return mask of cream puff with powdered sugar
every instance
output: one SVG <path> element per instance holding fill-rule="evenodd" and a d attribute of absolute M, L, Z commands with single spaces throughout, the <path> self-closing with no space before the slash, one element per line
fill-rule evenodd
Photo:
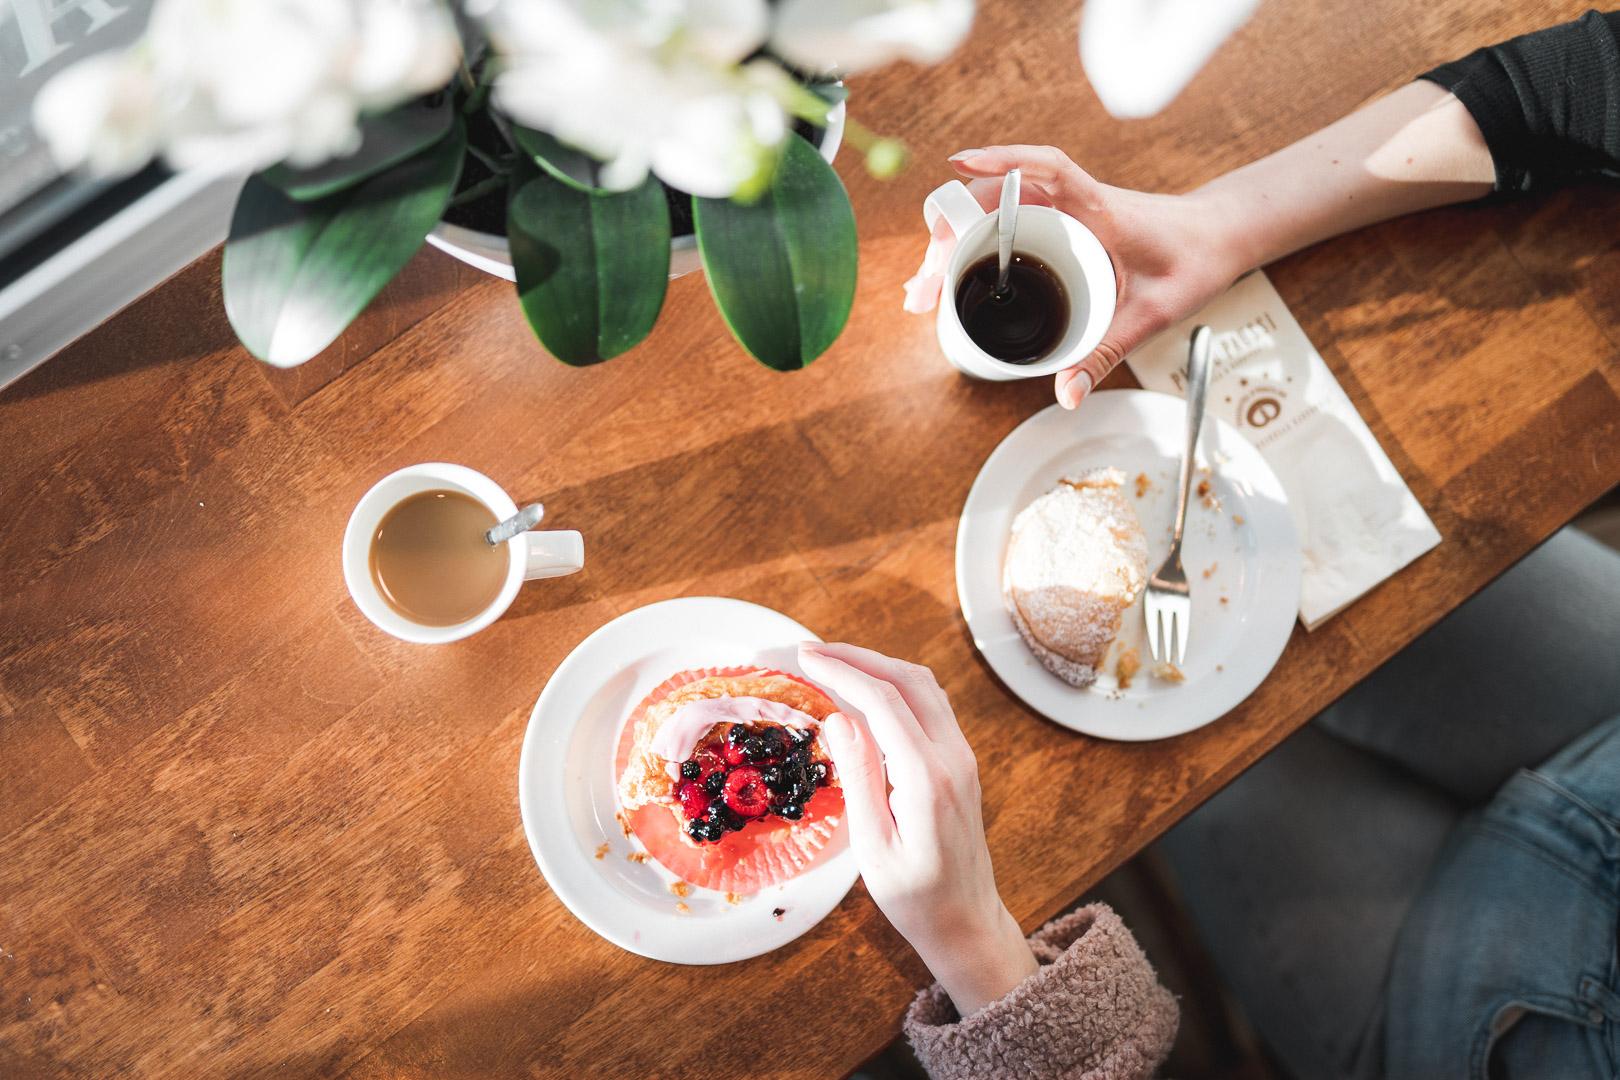
<path fill-rule="evenodd" d="M 1104 468 L 1065 478 L 1052 490 L 1031 502 L 1014 520 L 1003 569 L 1003 595 L 1008 611 L 1025 643 L 1048 670 L 1074 687 L 1085 687 L 1095 681 L 1121 625 L 1122 616 L 1144 589 L 1147 578 L 1147 543 L 1140 523 L 1123 490 L 1127 479 L 1118 469 Z"/>

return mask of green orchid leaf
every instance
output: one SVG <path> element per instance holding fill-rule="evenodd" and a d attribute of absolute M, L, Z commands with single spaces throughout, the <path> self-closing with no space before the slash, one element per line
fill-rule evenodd
<path fill-rule="evenodd" d="M 736 338 L 757 360 L 779 371 L 805 367 L 835 341 L 846 323 L 853 303 L 857 271 L 857 244 L 853 212 L 841 180 L 810 143 L 796 136 L 788 139 L 767 191 L 757 201 L 746 205 L 729 200 L 694 198 L 694 220 L 701 257 L 715 302 Z"/>
<path fill-rule="evenodd" d="M 603 163 L 583 151 L 563 143 L 548 133 L 513 124 L 512 134 L 520 149 L 531 157 L 539 167 L 554 178 L 579 191 L 596 194 L 610 193 L 614 190 L 602 183 Z"/>
<path fill-rule="evenodd" d="M 458 119 L 448 136 L 417 155 L 327 198 L 300 202 L 260 177 L 249 178 L 237 202 L 223 256 L 222 283 L 227 316 L 242 343 L 257 357 L 282 368 L 302 363 L 326 348 L 406 264 L 441 217 L 459 177 L 465 145 L 465 129 Z"/>
<path fill-rule="evenodd" d="M 310 169 L 296 169 L 284 164 L 271 167 L 260 174 L 263 179 L 297 201 L 306 201 L 324 198 L 371 177 L 421 152 L 450 132 L 455 113 L 448 94 L 442 94 L 435 103 L 417 102 L 376 115 L 365 117 L 360 124 L 362 139 L 359 149 L 352 155 L 332 160 Z"/>
<path fill-rule="evenodd" d="M 508 206 L 508 235 L 519 297 L 527 319 L 542 343 L 557 359 L 572 365 L 589 365 L 617 356 L 644 340 L 655 326 L 667 287 L 671 238 L 668 205 L 661 185 L 650 176 L 635 188 L 623 193 L 590 193 L 536 168 L 517 173 Z"/>

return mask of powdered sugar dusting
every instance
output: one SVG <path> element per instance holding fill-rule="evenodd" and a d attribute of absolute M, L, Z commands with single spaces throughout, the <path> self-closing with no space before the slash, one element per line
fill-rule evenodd
<path fill-rule="evenodd" d="M 1015 517 L 1003 572 L 1003 593 L 1006 606 L 1021 636 L 1047 669 L 1073 686 L 1084 687 L 1094 682 L 1111 643 L 1119 632 L 1122 613 L 1133 603 L 1146 584 L 1147 545 L 1139 520 L 1123 493 L 1126 477 L 1118 469 L 1106 468 L 1063 479 L 1057 487 L 1036 499 Z"/>

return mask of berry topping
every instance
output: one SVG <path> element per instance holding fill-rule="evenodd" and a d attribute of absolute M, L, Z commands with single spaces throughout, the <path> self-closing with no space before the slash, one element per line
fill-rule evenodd
<path fill-rule="evenodd" d="M 770 808 L 770 794 L 758 769 L 742 766 L 732 770 L 728 776 L 724 790 L 725 805 L 744 818 L 754 818 L 764 815 Z"/>
<path fill-rule="evenodd" d="M 801 804 L 794 802 L 783 804 L 775 808 L 775 812 L 782 817 L 788 820 L 799 820 L 805 811 Z"/>
<path fill-rule="evenodd" d="M 688 780 L 680 785 L 677 796 L 687 817 L 694 820 L 703 816 L 709 808 L 711 801 L 710 797 L 698 783 Z"/>
<path fill-rule="evenodd" d="M 768 765 L 761 770 L 762 779 L 765 784 L 772 792 L 781 793 L 790 786 L 790 782 L 784 773 L 783 765 Z"/>
<path fill-rule="evenodd" d="M 712 797 L 717 797 L 723 792 L 726 776 L 724 769 L 717 769 L 705 776 L 702 782 L 703 790 Z"/>
<path fill-rule="evenodd" d="M 707 819 L 700 819 L 691 822 L 687 827 L 688 834 L 695 840 L 699 842 L 712 842 L 721 839 L 724 833 L 723 827 Z"/>
<path fill-rule="evenodd" d="M 703 773 L 703 768 L 701 763 L 695 759 L 689 759 L 681 764 L 680 769 L 680 775 L 687 780 L 696 780 L 700 779 Z"/>
<path fill-rule="evenodd" d="M 767 726 L 743 741 L 742 748 L 748 760 L 752 763 L 758 765 L 773 763 L 779 760 L 789 749 L 788 741 L 782 728 L 774 726 Z"/>
<path fill-rule="evenodd" d="M 718 824 L 727 831 L 737 831 L 742 829 L 746 823 L 741 817 L 725 805 L 723 801 L 717 800 L 709 807 L 708 818 Z"/>
<path fill-rule="evenodd" d="M 826 764 L 822 762 L 817 762 L 812 765 L 811 772 L 812 779 L 818 786 L 826 783 L 828 776 L 828 768 Z"/>

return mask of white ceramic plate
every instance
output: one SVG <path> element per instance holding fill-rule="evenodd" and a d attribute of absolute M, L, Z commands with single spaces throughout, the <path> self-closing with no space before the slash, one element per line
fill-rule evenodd
<path fill-rule="evenodd" d="M 1225 421 L 1207 415 L 1200 445 L 1200 479 L 1208 479 L 1218 508 L 1206 507 L 1195 493 L 1190 503 L 1182 553 L 1193 595 L 1192 625 L 1182 684 L 1152 677 L 1141 599 L 1127 611 L 1105 675 L 1091 687 L 1077 690 L 1045 670 L 1025 646 L 1003 604 L 1000 569 L 1015 514 L 1064 476 L 1107 465 L 1121 469 L 1131 481 L 1145 475 L 1148 487 L 1138 499 L 1134 482 L 1125 489 L 1147 533 L 1150 574 L 1167 554 L 1174 514 L 1175 489 L 1185 433 L 1185 407 L 1180 397 L 1138 390 L 1096 392 L 1074 413 L 1053 405 L 1021 424 L 990 454 L 970 491 L 959 524 L 955 564 L 959 602 L 978 649 L 1005 684 L 1028 705 L 1059 724 L 1087 734 L 1118 740 L 1151 740 L 1181 734 L 1218 719 L 1248 696 L 1270 672 L 1289 638 L 1298 610 L 1301 567 L 1300 544 L 1281 483 L 1256 449 Z M 1113 661 L 1123 648 L 1137 648 L 1143 666 L 1127 690 L 1118 688 Z"/>
<path fill-rule="evenodd" d="M 693 887 L 683 901 L 669 891 L 676 878 L 651 858 L 637 864 L 626 857 L 641 844 L 624 836 L 616 817 L 614 754 L 621 727 L 631 709 L 656 686 L 680 670 L 755 664 L 797 674 L 796 644 L 820 638 L 795 621 L 771 609 L 736 599 L 701 597 L 662 601 L 626 613 L 597 629 L 574 649 L 553 674 L 533 708 L 520 759 L 519 800 L 525 831 L 541 872 L 556 895 L 588 927 L 620 947 L 650 958 L 685 964 L 715 964 L 741 960 L 776 949 L 810 930 L 846 895 L 858 873 L 843 824 L 830 844 L 830 856 L 799 876 L 732 905 L 723 894 Z M 603 843 L 609 848 L 601 859 L 595 854 Z"/>

